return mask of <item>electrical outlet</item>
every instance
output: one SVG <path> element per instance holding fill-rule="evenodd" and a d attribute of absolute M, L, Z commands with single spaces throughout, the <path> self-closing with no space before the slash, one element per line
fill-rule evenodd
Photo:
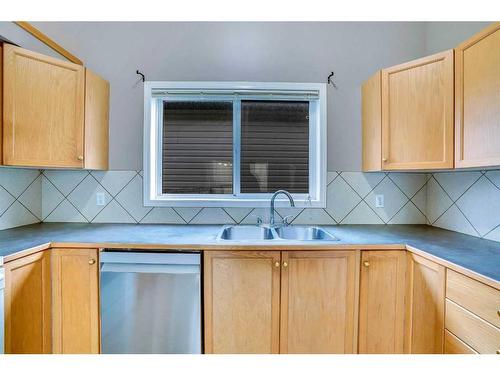
<path fill-rule="evenodd" d="M 380 194 L 379 195 L 375 195 L 375 207 L 378 208 L 383 208 L 384 206 L 384 195 Z"/>
<path fill-rule="evenodd" d="M 104 206 L 106 202 L 105 201 L 105 193 L 103 192 L 97 192 L 96 195 L 96 205 L 99 206 Z"/>

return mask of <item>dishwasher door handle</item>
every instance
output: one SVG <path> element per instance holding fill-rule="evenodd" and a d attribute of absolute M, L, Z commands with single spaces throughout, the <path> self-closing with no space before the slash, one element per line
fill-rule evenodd
<path fill-rule="evenodd" d="M 121 264 L 141 264 L 148 265 L 146 264 L 175 265 L 193 265 L 200 266 L 200 253 L 175 253 L 153 252 L 147 252 L 143 251 L 139 252 L 115 251 L 102 251 L 99 256 L 100 264 L 112 264 L 116 263 Z"/>
<path fill-rule="evenodd" d="M 143 264 L 121 263 L 101 263 L 100 272 L 133 273 L 147 273 L 170 274 L 200 274 L 200 265 L 187 265 L 165 264 Z"/>

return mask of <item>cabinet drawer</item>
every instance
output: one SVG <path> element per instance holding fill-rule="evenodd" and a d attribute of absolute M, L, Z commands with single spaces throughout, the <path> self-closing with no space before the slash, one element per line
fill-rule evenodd
<path fill-rule="evenodd" d="M 493 354 L 500 350 L 500 330 L 494 326 L 475 315 L 448 299 L 446 301 L 446 309 L 445 328 L 478 352 L 482 354 Z"/>
<path fill-rule="evenodd" d="M 459 273 L 448 269 L 447 272 L 447 278 L 446 297 L 452 301 L 472 312 L 500 329 L 500 291 Z"/>
<path fill-rule="evenodd" d="M 444 345 L 444 354 L 477 354 L 477 352 L 470 347 L 454 335 L 447 330 L 445 330 Z"/>

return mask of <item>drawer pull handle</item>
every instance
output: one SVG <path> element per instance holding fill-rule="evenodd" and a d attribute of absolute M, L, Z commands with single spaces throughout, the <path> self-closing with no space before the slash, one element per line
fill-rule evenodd
<path fill-rule="evenodd" d="M 96 260 L 94 259 L 89 259 L 88 264 L 90 265 L 94 265 L 96 262 Z"/>
<path fill-rule="evenodd" d="M 370 266 L 370 262 L 368 261 L 364 261 L 363 264 L 365 267 L 369 267 Z"/>

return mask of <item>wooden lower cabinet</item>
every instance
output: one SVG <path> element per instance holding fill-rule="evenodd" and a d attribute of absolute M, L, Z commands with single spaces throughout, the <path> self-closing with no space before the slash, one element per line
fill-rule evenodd
<path fill-rule="evenodd" d="M 357 344 L 356 336 L 357 328 L 357 300 L 359 252 L 355 251 L 289 251 L 282 253 L 281 296 L 281 312 L 280 353 L 355 353 Z"/>
<path fill-rule="evenodd" d="M 279 251 L 204 251 L 204 290 L 205 334 L 205 353 L 279 353 L 279 315 L 280 293 L 280 267 L 281 255 Z"/>
<path fill-rule="evenodd" d="M 99 354 L 99 333 L 98 260 L 98 249 L 65 249 L 53 249 L 51 254 L 52 260 L 53 331 L 53 352 L 57 354 Z"/>
<path fill-rule="evenodd" d="M 205 348 L 205 353 L 355 353 L 357 344 L 357 300 L 359 251 L 291 251 L 287 252 L 271 251 L 205 251 L 204 256 Z"/>
<path fill-rule="evenodd" d="M 52 352 L 51 327 L 51 273 L 50 250 L 46 250 L 4 264 L 5 270 L 5 352 L 9 354 L 43 354 Z"/>
<path fill-rule="evenodd" d="M 445 275 L 445 267 L 412 253 L 408 253 L 408 279 L 406 296 L 407 300 L 406 305 L 406 312 L 405 353 L 418 354 L 443 354 L 445 286 L 446 282 Z"/>
<path fill-rule="evenodd" d="M 447 330 L 445 330 L 444 343 L 444 354 L 477 354 L 477 352 L 469 346 Z"/>
<path fill-rule="evenodd" d="M 403 353 L 404 347 L 405 290 L 407 259 L 406 251 L 397 250 L 393 251 L 375 250 L 362 252 L 361 261 L 360 290 L 359 319 L 359 354 L 396 354 Z"/>

